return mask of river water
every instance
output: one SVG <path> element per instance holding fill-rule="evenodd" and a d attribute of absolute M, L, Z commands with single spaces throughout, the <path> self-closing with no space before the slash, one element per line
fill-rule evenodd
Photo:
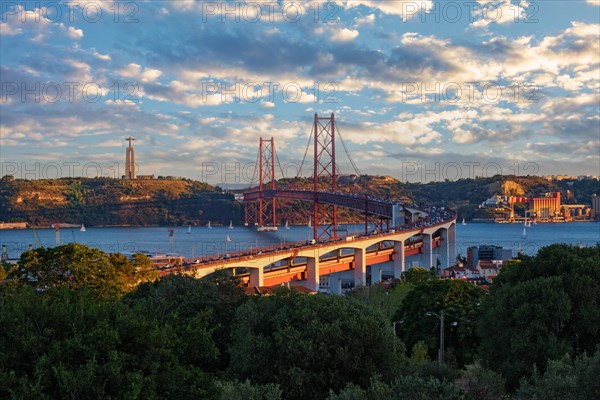
<path fill-rule="evenodd" d="M 288 231 L 281 226 L 277 232 L 257 232 L 255 228 L 241 226 L 230 229 L 226 226 L 209 228 L 205 227 L 192 227 L 190 234 L 187 227 L 88 227 L 86 232 L 81 232 L 76 228 L 63 228 L 60 232 L 60 244 L 76 242 L 95 247 L 107 252 L 133 253 L 138 251 L 179 254 L 189 258 L 265 246 L 270 246 L 312 239 L 312 230 L 305 226 L 292 226 Z M 516 251 L 521 248 L 526 254 L 533 255 L 542 247 L 555 243 L 592 246 L 600 241 L 600 222 L 580 222 L 574 223 L 536 224 L 527 229 L 527 236 L 523 239 L 523 224 L 470 223 L 466 225 L 457 224 L 457 253 L 466 256 L 466 248 L 474 245 L 489 244 L 498 245 Z M 10 258 L 16 258 L 31 245 L 36 246 L 36 242 L 33 228 L 24 230 L 0 230 L 0 243 L 6 246 Z M 56 245 L 55 229 L 37 229 L 38 245 L 49 247 Z M 364 225 L 345 225 L 349 235 L 364 233 Z M 173 229 L 171 237 L 169 229 Z M 339 234 L 345 235 L 346 231 Z"/>

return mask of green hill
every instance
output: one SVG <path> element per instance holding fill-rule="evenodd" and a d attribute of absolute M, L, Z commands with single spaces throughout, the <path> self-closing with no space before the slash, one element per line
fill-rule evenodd
<path fill-rule="evenodd" d="M 214 224 L 228 224 L 231 219 L 236 225 L 243 222 L 243 205 L 234 200 L 232 193 L 225 193 L 218 187 L 187 179 L 124 180 L 109 178 L 70 178 L 39 180 L 24 180 L 5 177 L 0 180 L 0 219 L 7 223 L 24 221 L 37 226 L 45 226 L 58 222 L 90 225 L 163 225 L 204 224 L 209 220 Z M 338 191 L 353 193 L 369 193 L 373 196 L 396 200 L 410 201 L 420 205 L 444 206 L 458 211 L 460 218 L 490 218 L 494 216 L 490 209 L 481 209 L 477 206 L 492 195 L 540 196 L 549 191 L 562 191 L 565 202 L 589 204 L 591 193 L 600 193 L 599 181 L 590 179 L 571 182 L 550 182 L 540 177 L 522 176 L 499 176 L 453 181 L 422 183 L 401 182 L 391 177 L 366 175 L 358 177 L 341 176 L 338 182 Z M 312 204 L 293 201 L 280 200 L 277 204 L 279 223 L 305 224 L 312 211 Z M 312 190 L 313 184 L 310 178 L 289 178 L 278 181 L 278 185 L 302 189 Z M 338 223 L 363 222 L 363 217 L 358 213 L 339 208 L 338 213 Z M 330 182 L 325 179 L 319 183 L 324 190 L 330 187 Z M 567 199 L 566 192 L 570 191 L 571 199 Z"/>
<path fill-rule="evenodd" d="M 233 195 L 223 193 L 220 189 L 201 182 L 183 179 L 124 180 L 109 178 L 71 178 L 36 180 L 14 180 L 6 177 L 1 180 L 0 195 L 0 214 L 5 222 L 24 221 L 37 226 L 45 226 L 54 223 L 83 223 L 90 226 L 99 225 L 129 225 L 192 224 L 197 225 L 212 220 L 213 224 L 228 223 L 231 219 L 240 224 L 243 216 L 241 205 L 233 199 Z"/>

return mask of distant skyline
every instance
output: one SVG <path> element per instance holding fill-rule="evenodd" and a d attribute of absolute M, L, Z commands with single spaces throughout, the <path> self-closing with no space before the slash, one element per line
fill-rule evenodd
<path fill-rule="evenodd" d="M 600 0 L 552 1 L 387 1 L 365 0 L 328 2 L 303 1 L 253 2 L 180 0 L 143 2 L 98 0 L 73 2 L 19 1 L 1 3 L 0 42 L 1 73 L 0 132 L 1 173 L 23 178 L 101 175 L 119 177 L 125 174 L 125 137 L 134 136 L 138 174 L 170 175 L 216 183 L 243 184 L 250 180 L 260 137 L 273 138 L 286 175 L 294 176 L 304 155 L 314 113 L 335 113 L 341 135 L 361 173 L 389 175 L 404 181 L 429 181 L 501 174 L 534 175 L 600 175 Z M 337 155 L 342 173 L 354 173 L 341 145 Z"/>

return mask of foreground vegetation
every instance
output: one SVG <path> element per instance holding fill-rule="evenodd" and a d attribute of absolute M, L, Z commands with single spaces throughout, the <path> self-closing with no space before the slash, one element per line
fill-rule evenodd
<path fill-rule="evenodd" d="M 246 296 L 236 280 L 223 270 L 201 280 L 174 274 L 160 279 L 150 273 L 143 258 L 128 260 L 115 255 L 103 256 L 79 244 L 25 252 L 18 268 L 3 268 L 6 279 L 0 286 L 0 399 L 72 399 L 76 398 L 257 400 L 300 399 L 344 400 L 433 399 L 589 399 L 600 398 L 600 246 L 582 249 L 563 245 L 552 245 L 503 269 L 488 294 L 464 281 L 437 281 L 428 270 L 414 269 L 406 272 L 402 281 L 390 289 L 379 286 L 359 288 L 345 296 L 303 295 L 283 287 L 269 297 Z M 425 314 L 446 312 L 446 365 L 436 364 L 440 320 Z"/>

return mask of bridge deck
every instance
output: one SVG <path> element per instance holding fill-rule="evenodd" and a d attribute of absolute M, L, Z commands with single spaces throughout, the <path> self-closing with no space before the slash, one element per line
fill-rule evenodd
<path fill-rule="evenodd" d="M 256 201 L 262 199 L 269 200 L 273 198 L 280 199 L 287 199 L 330 204 L 364 212 L 387 219 L 392 219 L 394 202 L 389 201 L 382 199 L 376 199 L 366 195 L 357 195 L 349 193 L 314 191 L 291 189 L 268 189 L 261 192 L 257 190 L 251 190 L 244 193 L 244 201 L 249 202 Z"/>
<path fill-rule="evenodd" d="M 294 242 L 279 246 L 272 246 L 255 249 L 251 252 L 244 250 L 236 252 L 232 252 L 225 255 L 188 259 L 185 266 L 178 268 L 168 268 L 160 271 L 161 276 L 176 272 L 190 273 L 195 270 L 210 269 L 217 267 L 235 267 L 236 264 L 242 266 L 246 263 L 254 263 L 261 260 L 270 258 L 274 260 L 279 260 L 301 256 L 308 250 L 312 251 L 314 250 L 342 248 L 346 245 L 350 247 L 355 244 L 376 239 L 380 241 L 385 241 L 387 237 L 393 242 L 393 238 L 399 234 L 410 234 L 415 235 L 423 233 L 424 229 L 440 227 L 456 220 L 456 216 L 452 213 L 452 217 L 435 223 L 429 223 L 425 221 L 418 223 L 408 224 L 402 227 L 403 229 L 387 232 L 356 236 L 326 241 L 314 244 L 305 242 Z"/>

